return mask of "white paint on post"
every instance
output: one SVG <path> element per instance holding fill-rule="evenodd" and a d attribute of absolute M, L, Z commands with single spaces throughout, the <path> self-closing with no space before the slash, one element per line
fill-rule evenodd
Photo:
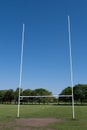
<path fill-rule="evenodd" d="M 71 79 L 72 93 L 72 109 L 73 115 L 73 119 L 75 119 L 74 105 L 74 100 L 73 87 L 73 75 L 72 62 L 72 54 L 71 43 L 71 39 L 70 26 L 70 17 L 68 15 L 68 27 L 69 39 L 69 43 L 70 57 L 70 74 L 71 76 L 70 75 Z"/>
<path fill-rule="evenodd" d="M 23 60 L 23 54 L 24 42 L 24 37 L 25 25 L 23 24 L 22 39 L 22 45 L 21 52 L 21 56 L 20 69 L 20 75 L 19 86 L 19 90 L 18 103 L 18 110 L 17 117 L 21 116 L 20 115 L 20 94 L 22 81 L 22 72 Z"/>

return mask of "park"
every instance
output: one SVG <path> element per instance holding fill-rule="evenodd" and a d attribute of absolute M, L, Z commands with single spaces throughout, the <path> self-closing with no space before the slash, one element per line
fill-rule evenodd
<path fill-rule="evenodd" d="M 20 114 L 20 118 L 17 118 L 17 105 L 0 105 L 0 130 L 83 130 L 81 129 L 87 130 L 87 106 L 83 105 L 82 106 L 80 105 L 75 106 L 76 119 L 74 121 L 72 118 L 72 108 L 71 106 L 63 105 L 64 106 L 59 105 L 55 105 L 49 104 L 51 105 L 21 105 Z"/>
<path fill-rule="evenodd" d="M 22 95 L 26 96 L 31 95 L 49 95 L 49 97 L 32 97 L 26 98 L 21 99 L 20 110 L 20 115 L 19 119 L 17 116 L 18 92 L 18 87 L 15 91 L 11 90 L 0 90 L 0 130 L 82 130 L 82 129 L 86 130 L 87 128 L 87 122 L 86 124 L 87 118 L 87 110 L 86 112 L 87 106 L 87 101 L 86 96 L 87 98 L 87 93 L 86 88 L 87 90 L 87 86 L 86 84 L 84 85 L 79 84 L 74 86 L 74 91 L 75 103 L 74 108 L 75 106 L 75 119 L 73 119 L 72 114 L 72 102 L 71 97 L 58 97 L 60 98 L 53 97 L 51 92 L 42 88 L 40 88 L 33 90 L 28 89 L 26 90 L 20 90 L 22 91 Z M 70 95 L 71 93 L 72 88 L 68 87 L 64 89 L 60 94 Z M 51 98 L 50 96 L 51 94 Z"/>
<path fill-rule="evenodd" d="M 6 1 L 0 1 L 0 130 L 87 130 L 87 71 L 87 35 L 86 37 L 87 31 L 87 13 L 87 4 L 86 0 L 85 1 L 65 0 L 67 1 L 61 0 L 13 0 L 15 1 L 10 0 Z"/>

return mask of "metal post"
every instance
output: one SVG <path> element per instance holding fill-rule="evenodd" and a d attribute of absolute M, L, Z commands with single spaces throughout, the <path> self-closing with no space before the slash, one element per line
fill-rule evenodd
<path fill-rule="evenodd" d="M 20 115 L 20 94 L 22 81 L 22 72 L 23 60 L 23 54 L 24 42 L 24 35 L 25 25 L 23 24 L 22 39 L 22 46 L 21 53 L 21 57 L 20 70 L 20 75 L 19 86 L 19 90 L 18 103 L 18 110 L 17 117 L 21 116 Z"/>
<path fill-rule="evenodd" d="M 75 119 L 74 105 L 74 100 L 73 87 L 73 75 L 72 62 L 72 54 L 71 43 L 71 39 L 70 26 L 70 19 L 68 15 L 68 27 L 69 39 L 69 43 L 70 57 L 70 71 L 71 79 L 72 93 L 72 109 L 73 115 L 73 119 Z"/>

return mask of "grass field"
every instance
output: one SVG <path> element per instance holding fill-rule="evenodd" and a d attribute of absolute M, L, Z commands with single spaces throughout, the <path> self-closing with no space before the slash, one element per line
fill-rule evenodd
<path fill-rule="evenodd" d="M 53 118 L 62 119 L 60 120 L 62 121 L 53 123 L 46 125 L 48 126 L 40 126 L 42 127 L 36 126 L 25 126 L 17 125 L 16 126 L 15 121 L 17 118 L 17 106 L 15 105 L 0 105 L 0 130 L 31 130 L 87 130 L 87 106 L 75 106 L 75 115 L 76 119 L 74 120 L 72 120 L 72 107 L 70 106 L 66 106 L 50 105 L 21 105 L 20 110 L 20 118 L 17 120 L 20 120 L 22 118 Z M 13 122 L 14 124 L 11 123 Z"/>

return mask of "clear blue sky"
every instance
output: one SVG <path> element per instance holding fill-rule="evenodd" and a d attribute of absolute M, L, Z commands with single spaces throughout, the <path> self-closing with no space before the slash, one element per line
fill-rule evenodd
<path fill-rule="evenodd" d="M 15 89 L 18 87 L 19 83 L 20 56 L 21 48 L 22 23 L 25 23 L 25 37 L 24 48 L 23 69 L 22 86 L 24 89 L 28 88 L 33 89 L 42 87 L 47 89 L 51 91 L 55 94 L 59 93 L 62 89 L 66 87 L 71 85 L 70 80 L 69 54 L 68 37 L 68 31 L 67 16 L 70 15 L 71 25 L 72 48 L 73 66 L 74 85 L 80 83 L 87 84 L 87 50 L 87 0 L 12 0 L 4 0 L 0 2 L 0 89 L 11 89 L 9 88 Z"/>

